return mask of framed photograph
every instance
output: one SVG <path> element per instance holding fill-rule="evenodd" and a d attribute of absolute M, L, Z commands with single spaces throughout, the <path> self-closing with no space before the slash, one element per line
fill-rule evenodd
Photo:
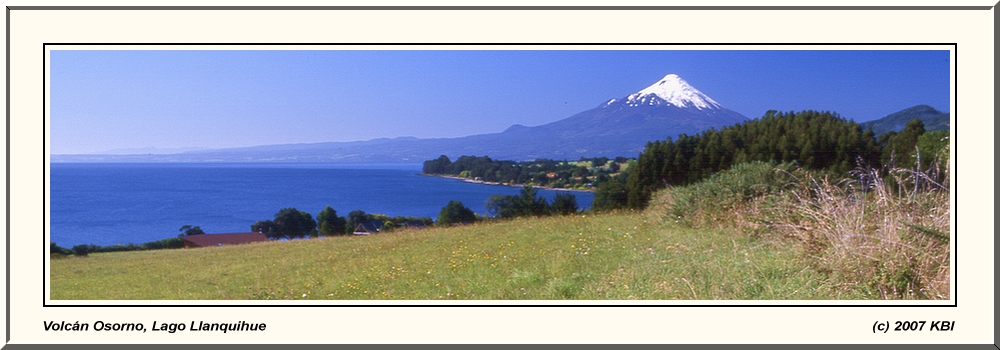
<path fill-rule="evenodd" d="M 755 343 L 992 344 L 993 320 L 977 310 L 993 306 L 992 279 L 993 268 L 992 236 L 962 233 L 991 230 L 989 196 L 958 196 L 959 182 L 991 183 L 988 162 L 958 161 L 957 149 L 992 149 L 989 127 L 957 127 L 992 123 L 992 76 L 991 7 L 857 8 L 549 7 L 81 8 L 13 7 L 8 9 L 8 343 Z M 328 315 L 352 324 L 382 324 L 378 327 L 332 327 Z"/>

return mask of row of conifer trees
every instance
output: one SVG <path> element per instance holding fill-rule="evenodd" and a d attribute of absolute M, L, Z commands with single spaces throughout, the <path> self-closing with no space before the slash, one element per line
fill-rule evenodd
<path fill-rule="evenodd" d="M 676 139 L 648 143 L 636 162 L 618 182 L 606 183 L 598 187 L 594 205 L 595 209 L 627 208 L 644 208 L 654 191 L 670 186 L 683 186 L 699 181 L 734 165 L 753 161 L 774 162 L 791 162 L 805 169 L 827 170 L 836 174 L 845 174 L 856 167 L 908 166 L 912 164 L 886 164 L 890 162 L 908 161 L 920 135 L 925 133 L 922 122 L 914 118 L 902 132 L 877 136 L 870 130 L 863 130 L 859 124 L 845 119 L 835 113 L 814 111 L 788 112 L 769 111 L 761 118 L 721 129 L 711 129 L 693 136 L 682 134 Z"/>

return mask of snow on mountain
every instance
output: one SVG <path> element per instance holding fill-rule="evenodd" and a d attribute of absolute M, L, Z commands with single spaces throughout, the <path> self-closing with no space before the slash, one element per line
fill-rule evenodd
<path fill-rule="evenodd" d="M 722 109 L 721 105 L 692 86 L 675 74 L 668 74 L 657 82 L 635 93 L 628 96 L 625 102 L 628 106 L 651 105 L 658 105 L 665 103 L 681 108 L 693 107 L 699 110 L 706 109 Z"/>

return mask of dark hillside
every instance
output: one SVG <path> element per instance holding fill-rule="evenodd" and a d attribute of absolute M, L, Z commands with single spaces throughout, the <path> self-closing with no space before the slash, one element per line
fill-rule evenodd
<path fill-rule="evenodd" d="M 915 118 L 921 120 L 924 124 L 925 131 L 950 130 L 950 113 L 944 113 L 926 105 L 918 105 L 886 116 L 882 118 L 862 123 L 860 124 L 864 130 L 871 128 L 876 136 L 884 134 L 891 131 L 899 132 L 903 130 L 908 122 Z"/>

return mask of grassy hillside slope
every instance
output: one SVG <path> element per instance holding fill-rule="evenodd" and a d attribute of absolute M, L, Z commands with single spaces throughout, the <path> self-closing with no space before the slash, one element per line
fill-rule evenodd
<path fill-rule="evenodd" d="M 798 259 L 794 246 L 716 229 L 690 229 L 664 221 L 661 217 L 638 212 L 513 220 L 501 223 L 392 233 L 362 237 L 342 237 L 209 248 L 108 253 L 51 260 L 51 299 L 488 299 L 791 299 L 864 298 L 871 296 L 834 294 L 820 284 L 821 278 Z"/>

